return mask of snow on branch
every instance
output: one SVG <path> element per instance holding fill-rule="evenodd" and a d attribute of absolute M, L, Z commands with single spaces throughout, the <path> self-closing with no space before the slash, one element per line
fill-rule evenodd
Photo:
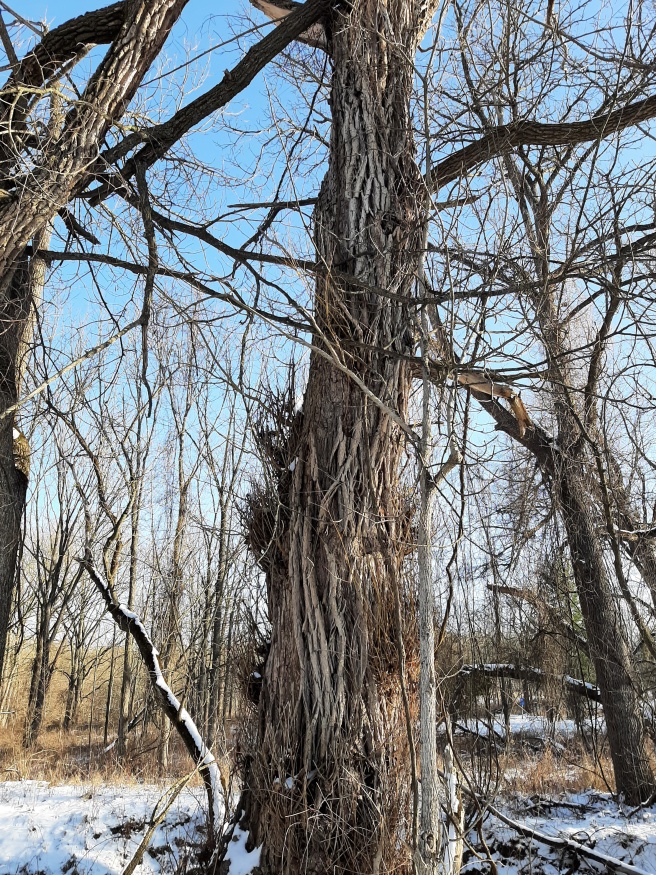
<path fill-rule="evenodd" d="M 544 671 L 534 667 L 511 664 L 475 664 L 475 665 L 463 665 L 458 674 L 463 677 L 468 677 L 473 675 L 506 678 L 525 681 L 532 681 L 538 683 L 547 678 L 548 674 Z M 574 678 L 565 674 L 561 679 L 564 685 L 570 690 L 595 702 L 601 702 L 599 687 L 582 680 Z"/>
<path fill-rule="evenodd" d="M 87 572 L 104 601 L 108 612 L 121 630 L 132 637 L 148 670 L 149 676 L 159 705 L 175 727 L 190 755 L 199 769 L 207 792 L 209 807 L 209 840 L 212 845 L 221 834 L 222 818 L 225 808 L 221 803 L 225 798 L 226 778 L 222 775 L 218 762 L 203 740 L 191 716 L 182 705 L 165 680 L 160 665 L 158 652 L 139 617 L 124 605 L 117 603 L 109 587 L 100 577 L 94 567 L 90 552 L 87 548 L 84 559 L 78 560 Z"/>
<path fill-rule="evenodd" d="M 499 820 L 520 834 L 553 848 L 572 851 L 577 857 L 585 857 L 604 866 L 606 871 L 623 875 L 654 875 L 646 870 L 625 862 L 619 859 L 595 850 L 572 839 L 546 834 L 516 821 L 508 817 L 489 803 L 481 801 L 487 811 Z"/>

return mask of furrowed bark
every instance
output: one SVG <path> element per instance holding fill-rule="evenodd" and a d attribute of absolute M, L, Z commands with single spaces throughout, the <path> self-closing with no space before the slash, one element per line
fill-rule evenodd
<path fill-rule="evenodd" d="M 608 578 L 598 532 L 598 521 L 593 519 L 590 510 L 590 501 L 575 472 L 566 466 L 559 474 L 556 483 L 570 549 L 576 584 L 605 716 L 607 733 L 618 792 L 623 794 L 630 804 L 639 804 L 651 796 L 656 785 L 645 745 L 645 733 L 629 649 L 626 642 L 626 636 Z"/>
<path fill-rule="evenodd" d="M 46 34 L 41 42 L 28 53 L 15 68 L 0 92 L 0 176 L 4 178 L 16 156 L 16 147 L 20 145 L 25 132 L 25 119 L 39 89 L 52 79 L 56 79 L 66 65 L 82 56 L 90 46 L 111 42 L 117 35 L 125 18 L 128 4 L 122 1 L 71 19 Z"/>
<path fill-rule="evenodd" d="M 386 577 L 390 562 L 400 564 L 401 544 L 409 535 L 397 484 L 411 374 L 405 358 L 413 352 L 409 300 L 418 269 L 424 219 L 421 175 L 415 163 L 409 107 L 413 73 L 411 60 L 422 31 L 414 3 L 402 2 L 383 10 L 378 0 L 367 0 L 333 21 L 332 127 L 330 161 L 315 212 L 315 236 L 318 258 L 328 269 L 317 281 L 315 315 L 319 330 L 314 344 L 344 357 L 365 388 L 394 412 L 393 417 L 370 399 L 346 373 L 314 352 L 303 409 L 278 485 L 282 526 L 263 542 L 259 560 L 266 571 L 272 638 L 260 696 L 258 737 L 245 779 L 241 813 L 252 845 L 262 845 L 260 868 L 263 873 L 383 872 L 398 864 L 401 847 L 396 829 L 408 819 L 407 779 L 396 774 L 408 745 L 402 707 L 398 692 L 394 595 Z M 349 275 L 394 294 L 387 299 L 341 280 Z M 347 353 L 353 339 L 364 341 L 356 357 Z M 339 280 L 330 273 L 332 265 L 340 270 Z"/>

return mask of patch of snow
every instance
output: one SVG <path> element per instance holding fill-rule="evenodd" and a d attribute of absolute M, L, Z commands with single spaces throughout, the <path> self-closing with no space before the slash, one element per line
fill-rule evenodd
<path fill-rule="evenodd" d="M 148 827 L 153 810 L 167 788 L 156 786 L 92 786 L 86 785 L 52 786 L 43 781 L 21 781 L 17 782 L 0 782 L 0 872 L 4 875 L 60 875 L 61 871 L 74 872 L 78 875 L 120 875 L 135 853 Z M 193 853 L 192 848 L 197 846 L 206 822 L 204 788 L 184 788 L 155 832 L 138 870 L 141 875 L 170 875 L 175 872 L 183 855 Z"/>
<path fill-rule="evenodd" d="M 575 686 L 585 687 L 586 688 L 593 691 L 597 691 L 598 687 L 594 684 L 587 682 L 585 682 L 580 679 L 574 678 L 568 675 L 564 675 L 564 681 L 568 684 Z"/>
<path fill-rule="evenodd" d="M 226 860 L 230 861 L 229 875 L 249 875 L 255 867 L 259 865 L 261 849 L 257 848 L 249 852 L 246 848 L 248 833 L 242 830 L 237 826 L 234 831 L 233 836 L 226 854 Z"/>
<path fill-rule="evenodd" d="M 525 713 L 510 715 L 510 734 L 515 737 L 527 736 L 542 738 L 546 738 L 551 736 L 563 738 L 573 738 L 578 732 L 576 722 L 572 719 L 561 719 L 550 722 L 546 716 Z M 491 734 L 505 739 L 506 730 L 503 715 L 496 714 L 488 720 L 480 719 L 471 719 L 461 722 L 456 734 L 460 734 L 464 731 L 476 734 L 482 737 L 487 737 Z M 603 721 L 600 717 L 595 722 L 597 729 L 603 730 Z"/>
<path fill-rule="evenodd" d="M 517 797 L 496 804 L 503 813 L 536 832 L 571 839 L 648 873 L 656 873 L 656 810 L 652 808 L 638 810 L 632 816 L 608 794 L 592 792 L 564 794 L 552 799 L 541 799 L 537 810 L 535 798 Z M 519 872 L 530 872 L 536 875 L 550 875 L 573 870 L 568 851 L 548 847 L 537 840 L 519 836 L 512 828 L 491 817 L 485 821 L 483 830 L 497 866 L 498 875 L 515 875 Z M 480 861 L 472 857 L 463 864 L 462 875 L 480 871 Z M 582 861 L 580 871 L 597 872 L 603 871 L 590 861 Z M 476 838 L 472 835 L 472 843 L 476 844 Z"/>

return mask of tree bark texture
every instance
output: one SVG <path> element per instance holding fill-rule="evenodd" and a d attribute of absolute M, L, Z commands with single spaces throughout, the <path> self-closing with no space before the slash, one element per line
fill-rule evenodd
<path fill-rule="evenodd" d="M 589 489 L 584 487 L 574 466 L 566 461 L 557 478 L 559 497 L 569 544 L 574 574 L 604 712 L 607 734 L 618 792 L 623 794 L 629 804 L 636 805 L 650 797 L 654 791 L 655 783 L 645 744 L 645 732 L 631 658 L 616 599 L 612 590 L 605 565 L 601 539 L 598 535 L 599 521 L 592 517 Z"/>
<path fill-rule="evenodd" d="M 398 864 L 401 845 L 397 832 L 401 819 L 407 836 L 407 741 L 398 687 L 393 592 L 388 580 L 389 562 L 399 564 L 408 526 L 398 488 L 398 470 L 403 447 L 402 430 L 395 420 L 405 416 L 411 376 L 405 363 L 385 350 L 408 356 L 414 351 L 410 312 L 403 300 L 411 294 L 417 271 L 424 218 L 421 176 L 416 165 L 409 106 L 413 74 L 412 59 L 429 11 L 405 0 L 388 4 L 366 0 L 332 22 L 334 70 L 331 91 L 333 122 L 329 165 L 314 216 L 317 257 L 328 269 L 316 283 L 315 317 L 318 327 L 314 343 L 325 352 L 333 351 L 367 389 L 320 354 L 314 352 L 301 416 L 291 417 L 288 447 L 278 467 L 278 505 L 254 515 L 254 523 L 278 520 L 272 537 L 249 536 L 266 571 L 272 637 L 260 696 L 258 737 L 246 775 L 243 807 L 252 845 L 261 845 L 262 873 L 388 872 Z M 390 300 L 343 281 L 345 274 L 401 297 Z M 340 272 L 339 282 L 331 276 L 331 267 Z"/>

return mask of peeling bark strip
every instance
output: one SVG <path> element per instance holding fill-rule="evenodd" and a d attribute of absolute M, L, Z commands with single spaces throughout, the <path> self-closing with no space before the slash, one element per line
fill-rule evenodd
<path fill-rule="evenodd" d="M 295 9 L 300 5 L 292 0 L 276 0 L 276 2 L 268 2 L 268 0 L 251 0 L 251 4 L 265 14 L 277 25 L 278 25 Z M 320 23 L 313 26 L 307 31 L 299 35 L 298 40 L 312 46 L 325 50 L 329 47 L 327 37 L 324 26 Z"/>
<path fill-rule="evenodd" d="M 149 675 L 158 703 L 176 729 L 203 778 L 208 798 L 209 845 L 213 846 L 220 836 L 224 808 L 221 804 L 227 783 L 214 756 L 204 743 L 192 718 L 174 694 L 164 679 L 158 657 L 158 652 L 137 615 L 121 604 L 117 604 L 108 587 L 97 574 L 88 552 L 84 559 L 79 561 L 89 575 L 105 603 L 108 612 L 121 630 L 132 637 L 138 648 Z"/>

